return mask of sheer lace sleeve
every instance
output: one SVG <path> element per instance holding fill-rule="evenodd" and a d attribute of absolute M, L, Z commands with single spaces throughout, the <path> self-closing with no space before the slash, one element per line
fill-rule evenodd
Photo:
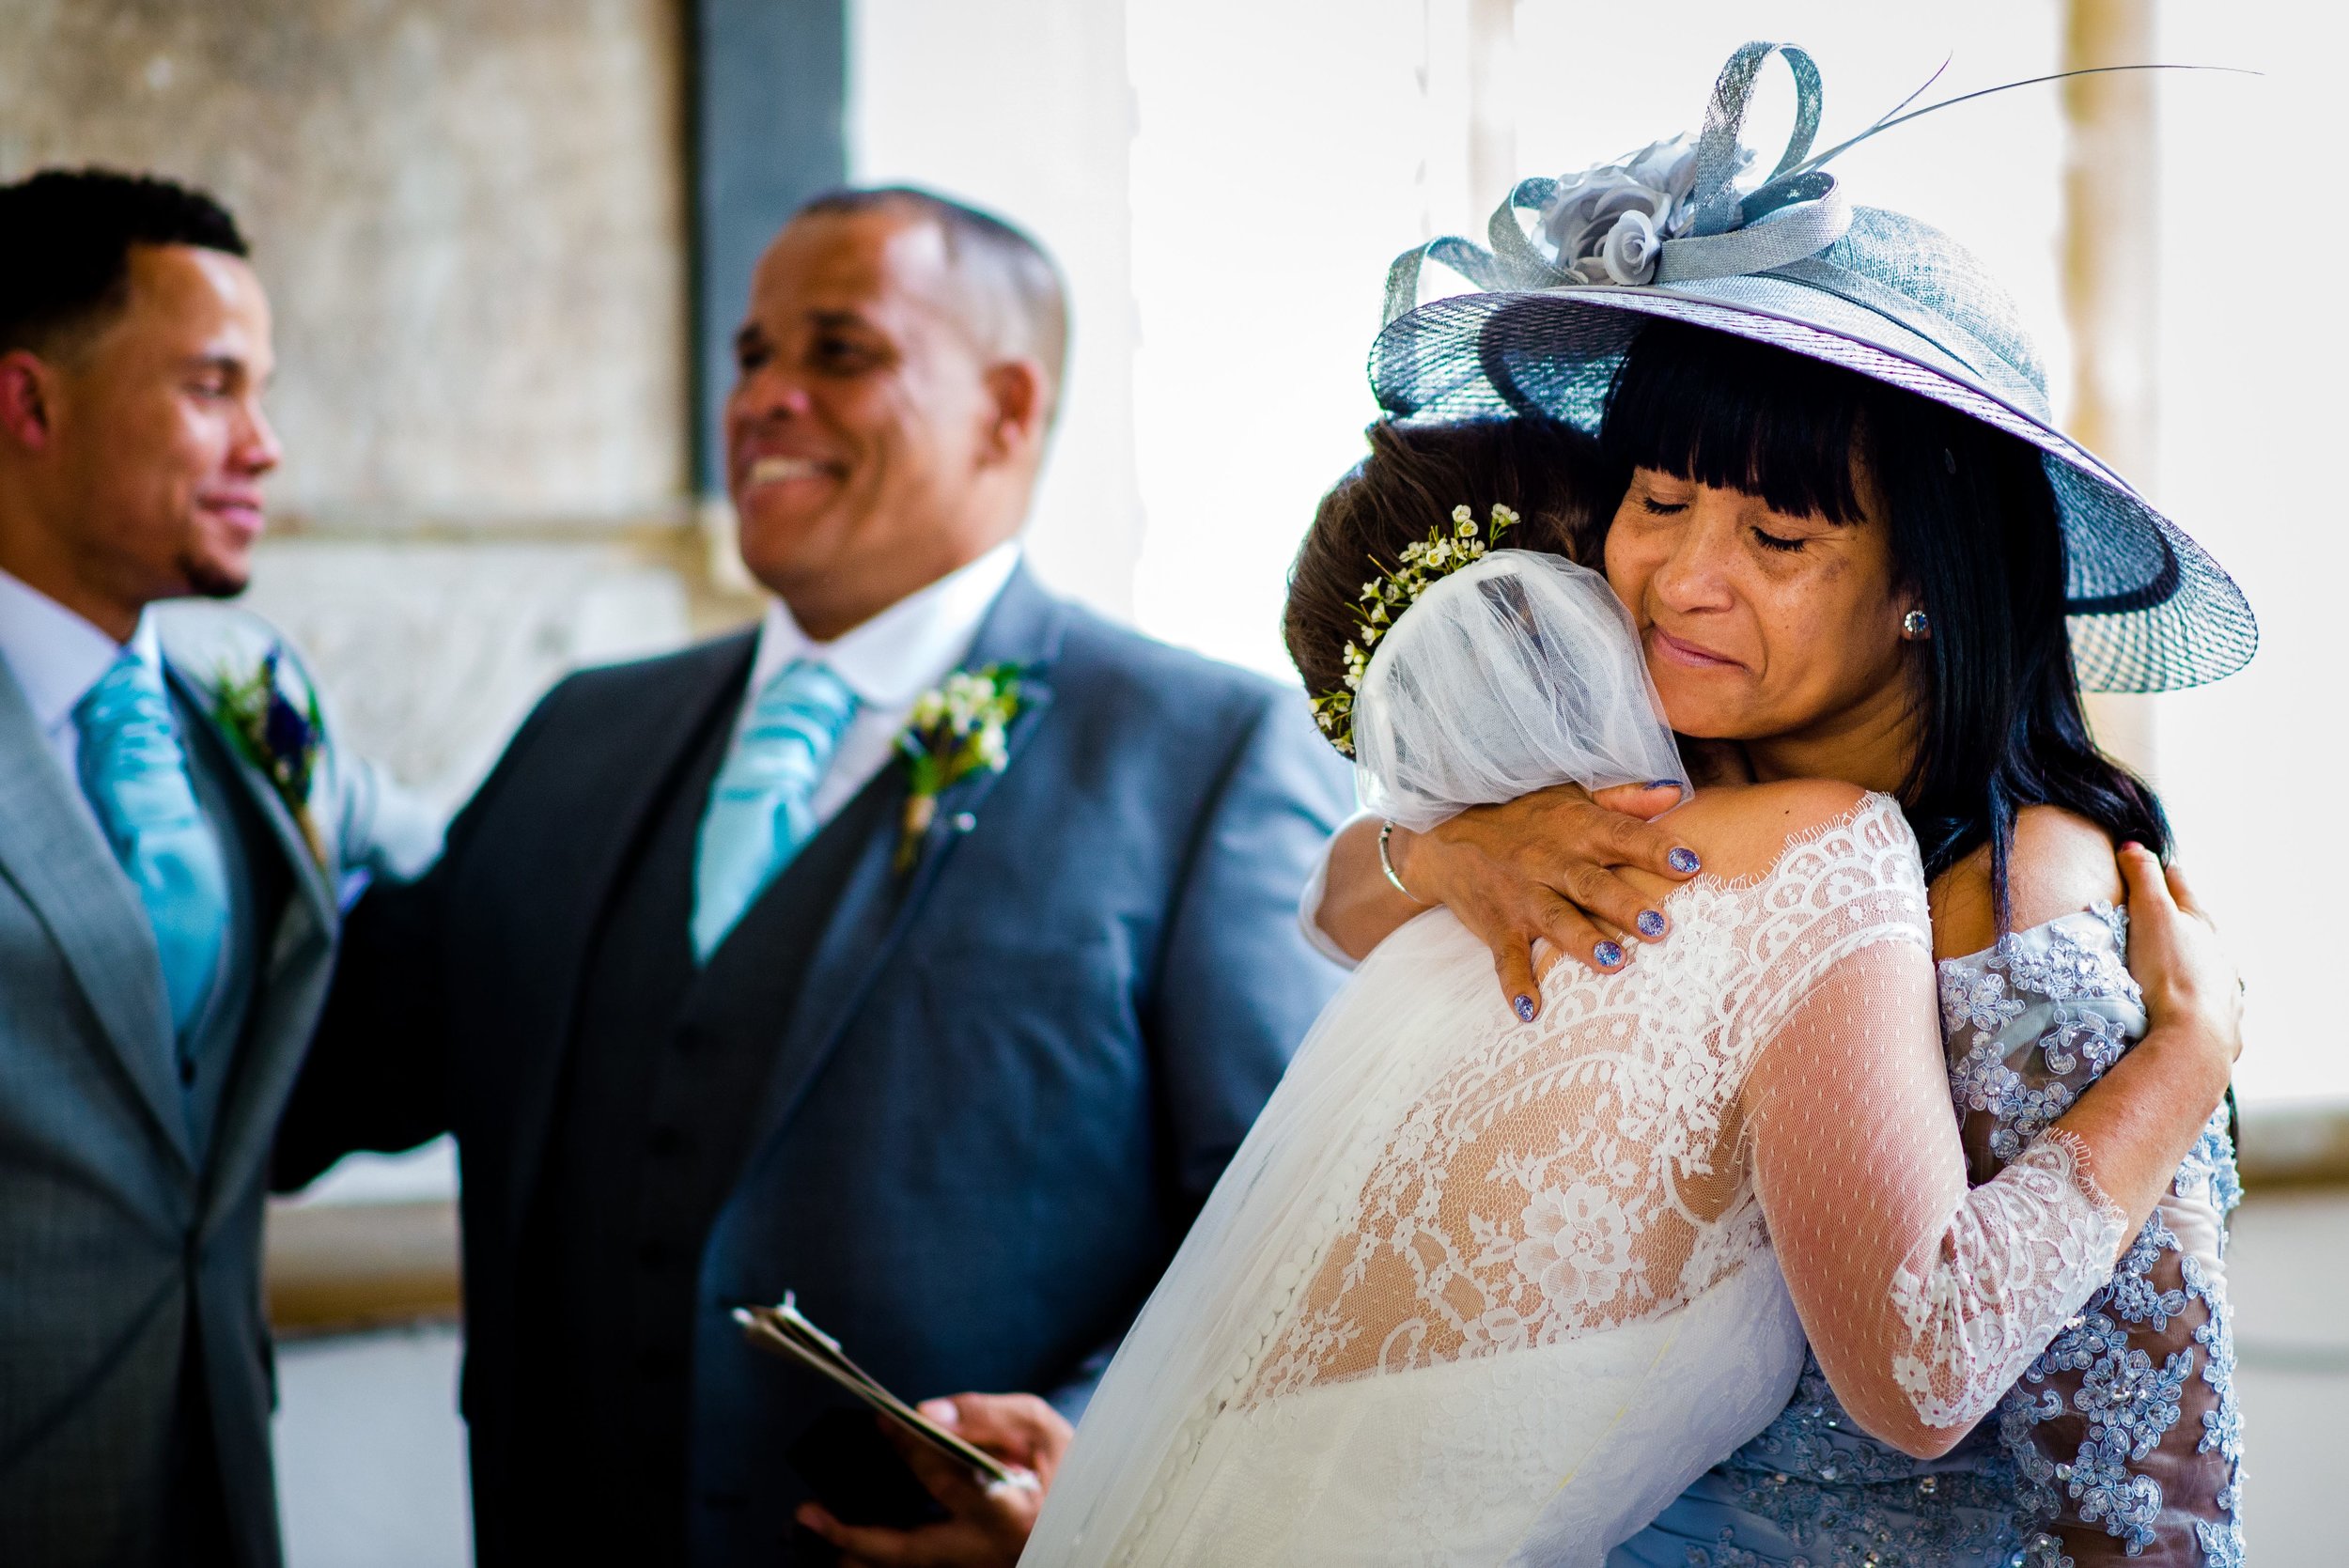
<path fill-rule="evenodd" d="M 2036 1138 L 1993 1180 L 1970 1191 L 1937 1041 L 1930 954 L 1921 942 L 1881 943 L 1843 959 L 1757 1021 L 1766 1030 L 1746 1094 L 1755 1185 L 1780 1262 L 1818 1359 L 1851 1415 L 1883 1439 L 1918 1454 L 1942 1452 L 1986 1414 L 2110 1272 L 2126 1219 L 2097 1189 L 2079 1145 L 2057 1133 Z"/>

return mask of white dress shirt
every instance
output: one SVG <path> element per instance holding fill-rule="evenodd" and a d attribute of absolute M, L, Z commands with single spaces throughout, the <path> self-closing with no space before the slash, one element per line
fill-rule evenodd
<path fill-rule="evenodd" d="M 736 732 L 738 737 L 762 689 L 794 660 L 806 660 L 824 664 L 858 697 L 859 705 L 810 803 L 817 826 L 826 823 L 888 764 L 915 700 L 965 660 L 983 620 L 1019 565 L 1018 541 L 1009 541 L 908 597 L 828 644 L 809 638 L 780 600 L 771 603 L 760 627 L 756 653 Z"/>
<path fill-rule="evenodd" d="M 79 733 L 73 718 L 75 707 L 104 675 L 124 648 L 102 629 L 5 571 L 0 571 L 0 652 L 29 705 L 52 753 L 62 768 L 77 800 L 84 800 L 78 769 Z M 143 613 L 129 646 L 152 668 L 161 669 L 161 651 L 153 616 Z"/>

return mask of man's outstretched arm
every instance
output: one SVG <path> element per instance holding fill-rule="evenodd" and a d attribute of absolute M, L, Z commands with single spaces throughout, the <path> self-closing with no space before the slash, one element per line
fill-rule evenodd
<path fill-rule="evenodd" d="M 272 1169 L 272 1186 L 284 1192 L 305 1186 L 347 1154 L 358 1150 L 395 1151 L 414 1147 L 448 1129 L 446 1017 L 438 932 L 441 871 L 438 867 L 416 884 L 376 881 L 353 908 L 344 924 L 335 978 L 308 1057 L 281 1120 Z"/>
<path fill-rule="evenodd" d="M 334 982 L 309 1053 L 280 1124 L 271 1182 L 281 1192 L 305 1186 L 348 1153 L 360 1150 L 390 1152 L 412 1148 L 451 1129 L 448 1061 L 451 1017 L 445 966 L 448 905 L 472 846 L 516 764 L 543 735 L 561 686 L 539 704 L 509 742 L 495 768 L 450 826 L 439 858 L 412 883 L 377 877 L 353 906 L 343 924 Z"/>

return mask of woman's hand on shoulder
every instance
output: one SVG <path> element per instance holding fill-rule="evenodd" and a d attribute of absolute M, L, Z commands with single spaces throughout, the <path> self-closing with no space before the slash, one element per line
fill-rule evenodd
<path fill-rule="evenodd" d="M 1660 940 L 1667 927 L 1655 901 L 1620 874 L 1635 867 L 1677 883 L 1697 873 L 1699 859 L 1672 831 L 1646 821 L 1678 802 L 1678 786 L 1626 786 L 1592 795 L 1574 785 L 1562 785 L 1501 804 L 1472 808 L 1423 833 L 1393 831 L 1389 857 L 1409 895 L 1424 904 L 1442 904 L 1491 950 L 1504 998 L 1518 1017 L 1530 1021 L 1541 1005 L 1533 970 L 1533 944 L 1542 940 L 1600 970 L 1612 970 L 1626 961 L 1626 939 Z"/>
<path fill-rule="evenodd" d="M 2124 846 L 2117 856 L 2126 886 L 2130 920 L 2127 963 L 2143 994 L 2152 1030 L 2184 1034 L 2217 1066 L 2221 1084 L 2240 1054 L 2244 991 L 2240 976 L 2177 865 L 2164 867 L 2149 850 L 2134 843 Z"/>

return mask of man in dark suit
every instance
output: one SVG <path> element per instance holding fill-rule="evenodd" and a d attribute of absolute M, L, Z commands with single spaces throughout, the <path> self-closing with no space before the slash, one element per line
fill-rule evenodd
<path fill-rule="evenodd" d="M 424 883 L 368 896 L 353 914 L 341 976 L 281 1144 L 281 1176 L 303 1180 L 350 1147 L 400 1148 L 453 1127 L 462 1158 L 468 1344 L 464 1380 L 480 1562 L 773 1563 L 832 1555 L 793 1515 L 866 1420 L 830 1429 L 804 1375 L 745 1344 L 728 1310 L 788 1292 L 881 1381 L 912 1398 L 965 1389 L 1036 1389 L 1072 1416 L 1338 977 L 1298 931 L 1297 897 L 1348 792 L 1297 693 L 1127 632 L 1044 592 L 1017 553 L 1057 393 L 1066 321 L 1058 274 L 1031 241 L 992 218 L 921 192 L 821 197 L 787 224 L 756 270 L 725 431 L 744 562 L 779 599 L 757 631 L 565 681 L 522 726 Z M 951 709 L 1016 692 L 999 737 L 974 713 L 963 771 L 926 800 L 899 742 L 910 724 L 955 749 L 931 691 L 952 673 L 995 672 L 953 685 Z"/>

